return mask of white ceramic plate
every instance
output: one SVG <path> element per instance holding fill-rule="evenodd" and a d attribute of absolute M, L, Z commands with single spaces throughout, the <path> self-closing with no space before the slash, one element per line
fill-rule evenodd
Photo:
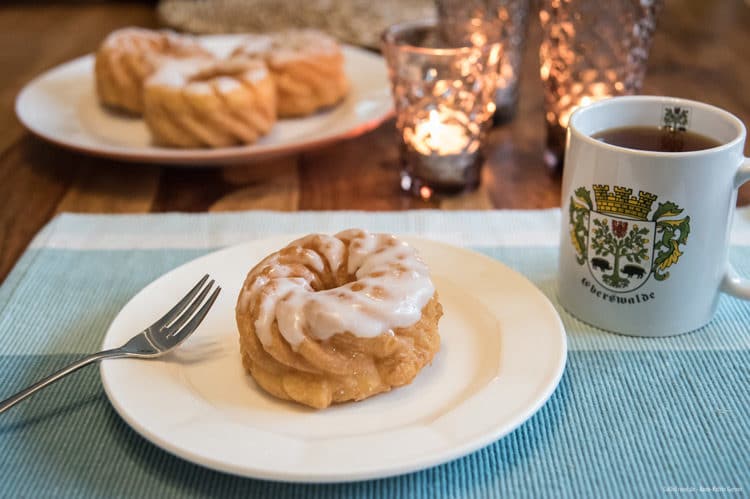
<path fill-rule="evenodd" d="M 129 359 L 102 362 L 101 374 L 105 390 L 117 412 L 140 434 L 167 451 L 195 463 L 234 474 L 265 479 L 306 482 L 350 481 L 397 475 L 433 466 L 465 455 L 504 436 L 532 416 L 552 394 L 560 379 L 566 362 L 566 337 L 560 318 L 547 298 L 522 276 L 494 260 L 471 251 L 423 239 L 405 238 L 417 247 L 430 267 L 445 313 L 440 323 L 441 351 L 412 384 L 366 400 L 317 411 L 267 396 L 242 369 L 234 312 L 235 301 L 247 271 L 263 257 L 287 244 L 293 236 L 253 242 L 212 253 L 179 267 L 147 286 L 122 309 L 107 332 L 103 348 L 116 347 L 160 316 L 205 273 L 210 273 L 224 289 L 199 331 L 163 360 L 146 361 Z"/>
<path fill-rule="evenodd" d="M 296 151 L 359 135 L 376 127 L 392 114 L 392 105 L 385 63 L 382 57 L 359 48 L 344 46 L 345 70 L 351 83 L 350 92 L 343 102 L 330 109 L 305 118 L 279 120 L 269 134 L 253 145 L 213 149 L 177 149 L 154 146 L 144 120 L 112 113 L 98 103 L 95 91 L 93 72 L 94 56 L 88 55 L 58 66 L 36 78 L 23 89 L 16 100 L 16 114 L 25 127 L 42 138 L 58 145 L 89 154 L 129 161 L 186 165 L 224 165 Z M 201 36 L 202 43 L 209 49 L 220 55 L 228 54 L 238 42 L 239 35 Z"/>

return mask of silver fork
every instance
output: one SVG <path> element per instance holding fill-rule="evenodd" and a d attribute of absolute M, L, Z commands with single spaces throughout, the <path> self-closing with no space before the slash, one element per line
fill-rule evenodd
<path fill-rule="evenodd" d="M 176 347 L 190 336 L 198 327 L 214 303 L 221 289 L 218 285 L 206 301 L 206 297 L 214 284 L 214 279 L 206 284 L 209 276 L 205 275 L 178 303 L 161 318 L 119 348 L 101 351 L 85 357 L 67 366 L 12 396 L 0 403 L 0 414 L 39 390 L 82 367 L 103 359 L 132 357 L 141 358 L 152 358 L 161 356 Z"/>

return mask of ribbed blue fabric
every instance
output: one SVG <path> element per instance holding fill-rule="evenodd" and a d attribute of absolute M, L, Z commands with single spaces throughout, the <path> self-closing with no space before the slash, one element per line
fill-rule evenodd
<path fill-rule="evenodd" d="M 715 320 L 700 331 L 674 338 L 647 341 L 613 335 L 589 327 L 560 311 L 568 333 L 570 350 L 566 372 L 556 392 L 540 411 L 512 434 L 462 459 L 416 473 L 381 480 L 329 485 L 287 484 L 240 478 L 205 469 L 167 454 L 132 431 L 112 409 L 103 393 L 96 368 L 76 373 L 0 417 L 0 497 L 293 497 L 306 498 L 521 497 L 648 497 L 687 493 L 746 498 L 750 493 L 750 305 L 724 296 Z M 65 248 L 39 241 L 25 253 L 0 290 L 0 399 L 79 356 L 98 349 L 109 322 L 137 291 L 161 274 L 212 249 L 206 244 L 181 248 L 96 248 Z M 482 247 L 477 249 L 524 273 L 555 302 L 556 248 L 516 245 Z M 750 247 L 734 246 L 730 258 L 743 274 L 750 273 Z M 162 221 L 167 232 L 174 230 L 167 216 Z"/>

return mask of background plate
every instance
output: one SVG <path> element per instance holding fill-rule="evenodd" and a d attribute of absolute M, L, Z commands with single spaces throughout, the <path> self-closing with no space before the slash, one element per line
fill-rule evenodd
<path fill-rule="evenodd" d="M 351 84 L 350 91 L 344 101 L 332 108 L 304 118 L 279 120 L 270 132 L 253 145 L 211 149 L 180 149 L 152 146 L 150 132 L 141 118 L 124 116 L 108 110 L 100 105 L 96 96 L 93 71 L 94 55 L 88 55 L 53 68 L 32 81 L 21 91 L 16 101 L 16 114 L 25 127 L 42 138 L 58 145 L 89 154 L 129 161 L 185 165 L 226 165 L 281 154 L 285 154 L 359 135 L 377 127 L 392 114 L 392 103 L 385 63 L 381 56 L 352 46 L 343 46 L 346 72 Z M 242 35 L 200 36 L 201 43 L 219 55 L 225 55 L 235 47 Z"/>

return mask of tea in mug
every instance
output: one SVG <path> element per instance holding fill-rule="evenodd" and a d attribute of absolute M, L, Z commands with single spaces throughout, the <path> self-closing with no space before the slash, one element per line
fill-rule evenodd
<path fill-rule="evenodd" d="M 698 151 L 713 148 L 721 145 L 720 141 L 692 131 L 684 131 L 652 126 L 627 126 L 607 129 L 592 135 L 592 137 L 608 144 L 632 149 L 662 152 L 681 152 Z"/>

